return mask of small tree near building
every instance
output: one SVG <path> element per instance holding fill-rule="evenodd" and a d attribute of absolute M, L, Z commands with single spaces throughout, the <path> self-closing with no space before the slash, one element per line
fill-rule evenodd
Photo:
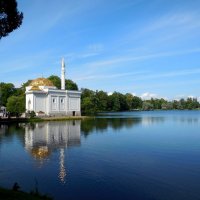
<path fill-rule="evenodd" d="M 7 111 L 9 111 L 12 116 L 14 116 L 19 117 L 24 111 L 25 113 L 25 100 L 24 96 L 12 96 L 8 98 L 7 107 Z"/>

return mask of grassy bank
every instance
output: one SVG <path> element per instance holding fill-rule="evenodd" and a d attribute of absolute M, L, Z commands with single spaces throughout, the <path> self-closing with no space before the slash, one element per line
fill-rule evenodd
<path fill-rule="evenodd" d="M 62 117 L 51 117 L 37 118 L 38 117 L 28 119 L 28 122 L 36 122 L 51 121 L 59 121 L 74 120 L 81 120 L 89 118 L 92 118 L 88 116 L 64 116 Z"/>
<path fill-rule="evenodd" d="M 52 198 L 48 197 L 44 195 L 44 196 L 37 194 L 31 194 L 20 191 L 15 191 L 7 189 L 1 188 L 0 189 L 0 199 L 5 200 L 52 200 Z"/>
<path fill-rule="evenodd" d="M 9 123 L 24 122 L 37 122 L 52 121 L 59 121 L 74 120 L 81 120 L 89 118 L 93 118 L 95 117 L 83 116 L 64 116 L 62 117 L 47 117 L 41 118 L 37 117 L 31 118 L 11 118 L 7 119 L 9 118 L 0 119 L 0 123 Z"/>

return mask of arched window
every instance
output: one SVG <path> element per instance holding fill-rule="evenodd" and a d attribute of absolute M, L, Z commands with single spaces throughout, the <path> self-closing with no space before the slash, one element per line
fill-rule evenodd
<path fill-rule="evenodd" d="M 32 109 L 31 108 L 31 100 L 29 98 L 28 105 L 28 110 Z"/>

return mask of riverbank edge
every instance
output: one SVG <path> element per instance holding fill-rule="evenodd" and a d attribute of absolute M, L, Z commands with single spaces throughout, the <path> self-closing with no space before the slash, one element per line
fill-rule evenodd
<path fill-rule="evenodd" d="M 31 118 L 13 118 L 5 119 L 7 118 L 1 119 L 0 120 L 0 124 L 3 123 L 17 123 L 21 122 L 22 123 L 37 122 L 54 121 L 59 121 L 76 120 L 81 120 L 95 118 L 95 116 L 64 116 L 60 117 L 45 117 L 41 118 L 37 117 Z"/>

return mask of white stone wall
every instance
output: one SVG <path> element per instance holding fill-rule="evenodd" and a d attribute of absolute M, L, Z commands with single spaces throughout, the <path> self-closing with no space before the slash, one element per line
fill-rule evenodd
<path fill-rule="evenodd" d="M 68 104 L 67 115 L 69 115 L 80 116 L 81 114 L 81 104 L 80 106 L 81 102 L 80 100 L 81 98 L 81 92 L 79 91 L 67 91 L 68 95 Z"/>
<path fill-rule="evenodd" d="M 55 116 L 73 115 L 77 116 L 81 115 L 81 108 L 80 103 L 81 93 L 80 91 L 76 91 L 60 90 L 49 88 L 43 88 L 43 91 L 26 91 L 26 110 L 29 111 L 33 111 L 37 112 L 41 111 L 45 113 L 46 115 Z"/>
<path fill-rule="evenodd" d="M 37 93 L 39 94 L 36 93 L 34 96 L 35 102 L 35 107 L 34 111 L 37 112 L 41 111 L 45 113 L 46 113 L 46 95 L 45 94 L 41 94 Z"/>
<path fill-rule="evenodd" d="M 56 93 L 55 91 L 53 92 L 49 92 L 48 99 L 49 97 L 48 102 L 49 107 L 48 114 L 51 115 L 66 115 L 67 111 L 67 99 L 66 92 L 64 91 L 60 91 L 59 93 L 59 89 Z"/>
<path fill-rule="evenodd" d="M 69 97 L 69 111 L 79 111 L 80 108 L 79 103 L 79 98 L 73 97 Z"/>

